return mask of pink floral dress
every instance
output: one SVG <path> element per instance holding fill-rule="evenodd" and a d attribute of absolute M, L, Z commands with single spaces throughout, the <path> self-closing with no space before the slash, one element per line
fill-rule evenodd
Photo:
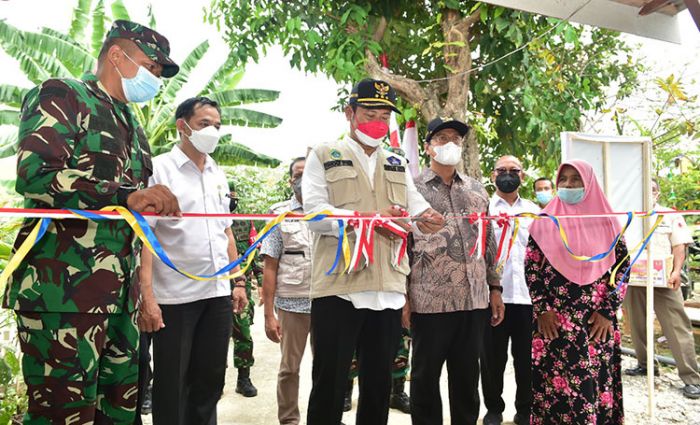
<path fill-rule="evenodd" d="M 609 272 L 591 284 L 582 286 L 568 281 L 551 266 L 535 241 L 530 238 L 526 255 L 525 266 L 526 280 L 533 303 L 532 380 L 533 401 L 530 424 L 588 424 L 609 425 L 622 424 L 624 420 L 622 396 L 620 333 L 615 313 L 621 304 L 626 290 L 626 285 L 615 291 L 609 284 Z M 606 341 L 595 342 L 589 339 L 590 325 L 586 322 L 595 310 L 613 322 L 613 336 Z M 537 331 L 537 317 L 547 310 L 555 310 L 560 323 L 558 339 L 548 340 Z M 623 241 L 614 248 L 617 261 L 626 257 L 627 250 Z M 629 262 L 624 259 L 625 263 L 619 268 L 615 281 L 619 282 Z"/>

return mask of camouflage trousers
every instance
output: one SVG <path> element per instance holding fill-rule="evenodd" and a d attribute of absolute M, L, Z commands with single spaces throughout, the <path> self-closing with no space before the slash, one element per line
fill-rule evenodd
<path fill-rule="evenodd" d="M 22 370 L 29 400 L 27 412 L 23 424 L 133 424 L 137 398 L 139 333 L 136 324 L 136 313 L 102 314 L 74 313 L 51 313 L 17 312 L 18 332 L 22 354 Z"/>
<path fill-rule="evenodd" d="M 404 378 L 409 375 L 410 367 L 409 356 L 411 340 L 410 330 L 402 327 L 401 336 L 392 368 L 392 379 Z M 359 368 L 356 353 L 353 357 L 349 374 L 349 380 L 355 379 L 359 374 Z"/>
<path fill-rule="evenodd" d="M 233 354 L 234 368 L 249 368 L 254 365 L 253 346 L 253 341 L 250 329 L 253 323 L 254 315 L 254 302 L 251 296 L 251 286 L 249 283 L 246 288 L 246 292 L 249 302 L 246 308 L 238 314 L 233 314 L 233 329 L 232 336 L 234 344 Z"/>

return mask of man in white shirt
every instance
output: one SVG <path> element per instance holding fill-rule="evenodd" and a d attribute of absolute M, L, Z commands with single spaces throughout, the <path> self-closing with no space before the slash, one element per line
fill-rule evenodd
<path fill-rule="evenodd" d="M 153 347 L 154 356 L 153 421 L 154 425 L 216 424 L 216 404 L 222 395 L 233 313 L 242 310 L 247 303 L 244 277 L 237 279 L 234 285 L 227 279 L 200 281 L 190 279 L 171 269 L 144 248 L 142 258 L 141 281 L 142 301 L 138 325 L 143 332 L 154 332 Z M 171 188 L 184 212 L 221 214 L 229 212 L 228 184 L 224 173 L 208 154 L 214 151 L 219 139 L 220 110 L 216 102 L 202 96 L 184 101 L 176 110 L 176 124 L 181 142 L 170 151 L 153 159 L 154 170 L 149 184 L 161 184 Z M 185 220 L 155 220 L 150 223 L 169 258 L 181 270 L 200 275 L 211 274 L 227 265 L 238 257 L 230 219 Z"/>
<path fill-rule="evenodd" d="M 520 225 L 517 237 L 510 251 L 510 256 L 503 266 L 501 282 L 503 290 L 502 297 L 506 307 L 504 321 L 497 326 L 487 329 L 481 359 L 481 382 L 487 413 L 482 422 L 486 425 L 501 424 L 505 404 L 502 397 L 504 372 L 508 357 L 508 345 L 510 340 L 517 388 L 515 400 L 516 414 L 513 420 L 517 425 L 529 424 L 531 397 L 531 365 L 532 321 L 533 311 L 524 273 L 524 259 L 529 236 L 528 229 L 532 219 L 519 219 Z M 503 156 L 497 160 L 492 176 L 497 189 L 489 203 L 489 215 L 494 216 L 504 213 L 511 215 L 527 212 L 537 214 L 541 210 L 532 202 L 519 197 L 519 188 L 525 176 L 521 162 L 515 156 Z M 509 228 L 506 234 L 499 262 L 506 257 L 508 244 L 513 231 L 514 223 L 511 219 Z M 495 224 L 494 229 L 496 241 L 501 241 L 503 228 Z"/>
<path fill-rule="evenodd" d="M 361 265 L 349 273 L 344 273 L 345 265 L 341 258 L 334 270 L 329 273 L 335 261 L 338 238 L 338 223 L 332 219 L 309 223 L 314 233 L 311 290 L 311 331 L 314 339 L 313 386 L 310 397 L 307 421 L 309 425 L 339 424 L 342 416 L 344 393 L 353 352 L 357 349 L 360 374 L 359 379 L 360 393 L 356 424 L 387 424 L 392 364 L 400 336 L 402 308 L 405 302 L 406 278 L 410 270 L 406 255 L 400 262 L 396 255 L 401 242 L 383 229 L 377 230 L 374 240 L 374 263 Z M 412 217 L 420 217 L 416 224 L 419 231 L 432 234 L 444 225 L 444 218 L 431 207 L 418 192 L 406 168 L 406 159 L 386 152 L 380 146 L 387 134 L 391 110 L 397 111 L 395 90 L 383 81 L 365 79 L 353 87 L 345 113 L 350 125 L 350 132 L 341 140 L 318 145 L 308 154 L 302 185 L 304 208 L 306 214 L 326 210 L 334 214 L 369 216 L 402 216 L 405 211 Z M 393 221 L 408 230 L 408 220 Z M 350 230 L 351 242 L 355 241 L 354 232 Z"/>

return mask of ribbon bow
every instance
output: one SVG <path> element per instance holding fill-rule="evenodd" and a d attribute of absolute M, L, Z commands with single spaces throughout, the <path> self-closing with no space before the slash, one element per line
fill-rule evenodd
<path fill-rule="evenodd" d="M 478 213 L 472 213 L 468 216 L 469 224 L 477 224 L 477 237 L 473 247 L 472 248 L 469 255 L 472 256 L 476 255 L 479 256 L 485 256 L 486 251 L 487 227 L 486 212 L 480 212 Z"/>

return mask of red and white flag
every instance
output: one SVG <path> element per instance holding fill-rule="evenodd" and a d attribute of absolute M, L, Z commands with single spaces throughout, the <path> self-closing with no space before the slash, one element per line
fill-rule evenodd
<path fill-rule="evenodd" d="M 408 167 L 414 179 L 420 174 L 417 129 L 414 121 L 407 121 L 404 133 L 402 150 L 405 152 L 406 158 L 409 162 Z"/>
<path fill-rule="evenodd" d="M 396 117 L 396 113 L 392 111 L 390 118 L 389 129 L 390 127 L 390 140 L 389 140 L 391 148 L 400 148 L 400 133 L 399 128 Z"/>

